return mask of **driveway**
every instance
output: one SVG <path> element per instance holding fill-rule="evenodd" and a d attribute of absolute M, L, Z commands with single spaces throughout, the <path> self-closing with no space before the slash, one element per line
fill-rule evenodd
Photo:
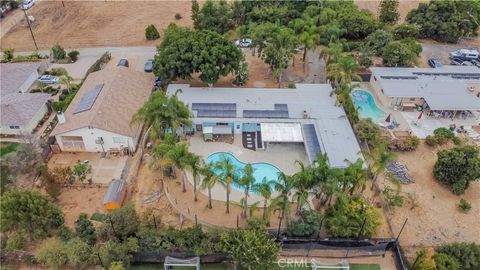
<path fill-rule="evenodd" d="M 480 45 L 479 46 L 480 40 L 478 38 L 474 40 L 467 40 L 469 41 L 462 40 L 456 44 L 451 44 L 439 43 L 432 41 L 428 40 L 428 41 L 424 40 L 420 41 L 423 49 L 422 53 L 420 55 L 418 66 L 423 67 L 429 67 L 427 61 L 431 58 L 436 58 L 440 60 L 444 64 L 450 64 L 449 53 L 455 50 L 462 48 L 469 48 L 473 47 L 479 49 Z"/>

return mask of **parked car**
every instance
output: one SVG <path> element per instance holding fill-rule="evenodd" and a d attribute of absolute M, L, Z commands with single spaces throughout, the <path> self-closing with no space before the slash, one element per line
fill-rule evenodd
<path fill-rule="evenodd" d="M 129 64 L 127 59 L 120 59 L 120 60 L 117 65 L 118 66 L 130 67 L 129 66 Z"/>
<path fill-rule="evenodd" d="M 474 66 L 474 64 L 472 62 L 468 61 L 464 61 L 464 63 L 463 61 L 461 65 L 464 66 Z"/>
<path fill-rule="evenodd" d="M 147 72 L 152 72 L 153 70 L 153 59 L 148 59 L 145 63 L 144 67 L 144 71 Z"/>
<path fill-rule="evenodd" d="M 480 62 L 476 60 L 471 60 L 470 62 L 475 66 L 480 68 Z"/>
<path fill-rule="evenodd" d="M 235 42 L 236 46 L 243 48 L 247 48 L 251 46 L 252 44 L 252 40 L 248 38 L 243 38 L 241 39 L 240 39 L 236 41 Z"/>
<path fill-rule="evenodd" d="M 34 6 L 35 4 L 35 0 L 25 0 L 21 6 L 21 7 L 23 10 L 27 10 Z"/>
<path fill-rule="evenodd" d="M 54 84 L 59 82 L 59 77 L 51 75 L 42 75 L 36 80 L 39 82 L 47 84 Z"/>
<path fill-rule="evenodd" d="M 438 68 L 443 66 L 443 64 L 439 61 L 441 60 L 434 58 L 432 58 L 428 60 L 428 64 L 433 68 Z"/>
<path fill-rule="evenodd" d="M 154 88 L 157 89 L 161 88 L 162 84 L 162 80 L 159 78 L 157 78 L 154 83 Z"/>
<path fill-rule="evenodd" d="M 450 58 L 456 58 L 460 59 L 464 61 L 471 60 L 476 60 L 479 58 L 480 54 L 478 50 L 474 49 L 460 49 L 450 53 Z"/>
<path fill-rule="evenodd" d="M 451 57 L 451 65 L 462 65 L 463 62 L 465 62 L 461 59 L 457 57 L 453 57 L 452 59 Z"/>

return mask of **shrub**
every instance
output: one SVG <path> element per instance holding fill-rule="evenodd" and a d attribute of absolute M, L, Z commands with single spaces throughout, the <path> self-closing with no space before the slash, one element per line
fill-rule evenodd
<path fill-rule="evenodd" d="M 453 143 L 456 145 L 461 145 L 463 143 L 463 139 L 459 137 L 456 136 L 452 138 Z"/>
<path fill-rule="evenodd" d="M 182 17 L 180 13 L 176 13 L 175 15 L 175 19 L 178 20 L 182 19 Z"/>
<path fill-rule="evenodd" d="M 382 54 L 383 50 L 386 46 L 387 44 L 393 40 L 393 35 L 390 33 L 384 30 L 378 29 L 380 30 L 377 30 L 371 34 L 366 38 L 366 41 L 369 47 L 373 50 L 374 54 L 378 56 Z"/>
<path fill-rule="evenodd" d="M 404 23 L 395 27 L 393 31 L 393 35 L 396 40 L 399 40 L 407 38 L 414 38 L 414 39 L 418 38 L 420 32 L 419 27 L 413 24 L 405 23 Z"/>
<path fill-rule="evenodd" d="M 57 237 L 63 241 L 65 241 L 65 242 L 69 240 L 73 237 L 73 233 L 71 229 L 63 225 L 59 227 L 57 231 Z"/>
<path fill-rule="evenodd" d="M 430 146 L 436 146 L 438 144 L 438 140 L 437 137 L 430 135 L 428 135 L 425 139 L 426 144 Z"/>
<path fill-rule="evenodd" d="M 463 198 L 461 198 L 458 205 L 459 209 L 460 209 L 465 212 L 469 211 L 472 207 L 470 202 L 469 202 Z"/>
<path fill-rule="evenodd" d="M 321 220 L 321 215 L 315 210 L 308 210 L 310 211 L 305 211 L 300 214 L 300 219 L 292 222 L 288 224 L 287 231 L 289 235 L 298 236 L 310 236 L 314 234 L 318 233 L 319 228 Z"/>
<path fill-rule="evenodd" d="M 25 238 L 23 234 L 21 233 L 16 233 L 12 235 L 11 235 L 6 242 L 5 250 L 7 251 L 11 251 L 20 250 L 25 246 Z"/>
<path fill-rule="evenodd" d="M 454 243 L 446 245 L 440 247 L 437 251 L 437 253 L 445 254 L 455 258 L 460 265 L 460 269 L 465 270 L 476 270 L 480 269 L 480 245 L 473 243 Z"/>
<path fill-rule="evenodd" d="M 145 36 L 147 40 L 155 40 L 160 38 L 160 35 L 158 31 L 153 24 L 151 24 L 147 26 L 145 30 Z"/>
<path fill-rule="evenodd" d="M 296 87 L 295 83 L 289 83 L 288 86 L 288 88 L 293 89 L 297 88 Z"/>
<path fill-rule="evenodd" d="M 416 53 L 411 50 L 410 46 L 403 43 L 399 41 L 394 41 L 389 43 L 384 47 L 382 52 L 383 64 L 388 67 L 410 67 L 414 65 L 416 58 Z"/>
<path fill-rule="evenodd" d="M 35 255 L 36 260 L 46 267 L 54 269 L 59 269 L 66 265 L 68 260 L 67 255 L 65 251 L 65 245 L 60 240 L 53 238 L 43 241 Z"/>
<path fill-rule="evenodd" d="M 12 60 L 14 56 L 14 51 L 16 51 L 12 48 L 7 48 L 3 50 L 3 58 L 2 60 L 6 62 L 8 62 Z"/>
<path fill-rule="evenodd" d="M 360 41 L 348 41 L 345 45 L 345 51 L 350 52 L 354 51 L 358 51 L 364 44 L 364 42 Z"/>
<path fill-rule="evenodd" d="M 388 145 L 388 149 L 392 151 L 415 151 L 418 146 L 420 142 L 419 138 L 415 136 L 408 136 L 408 137 L 401 139 L 391 139 Z"/>
<path fill-rule="evenodd" d="M 94 259 L 93 248 L 87 243 L 83 241 L 79 238 L 72 238 L 66 245 L 65 251 L 67 255 L 68 259 L 68 264 L 73 267 L 77 269 L 85 269 L 94 263 Z"/>
<path fill-rule="evenodd" d="M 410 50 L 413 53 L 418 57 L 423 50 L 423 47 L 413 38 L 406 38 L 401 40 L 400 41 L 400 42 L 406 45 Z"/>
<path fill-rule="evenodd" d="M 68 57 L 74 62 L 76 62 L 77 61 L 80 54 L 77 50 L 72 50 L 74 51 L 70 51 L 68 54 Z"/>
<path fill-rule="evenodd" d="M 76 220 L 75 232 L 78 237 L 83 240 L 90 244 L 94 244 L 96 239 L 95 228 L 90 220 L 88 220 L 87 214 L 83 213 L 81 213 L 77 221 Z"/>
<path fill-rule="evenodd" d="M 409 269 L 416 270 L 436 270 L 435 263 L 432 257 L 433 250 L 429 249 L 423 248 L 416 252 L 417 258 L 418 256 L 417 262 L 414 267 L 413 267 Z"/>
<path fill-rule="evenodd" d="M 389 187 L 387 186 L 382 192 L 388 205 L 394 207 L 402 207 L 404 203 L 404 197 L 401 195 L 400 195 L 399 191 L 395 191 Z"/>
<path fill-rule="evenodd" d="M 357 129 L 357 134 L 361 142 L 365 142 L 366 141 L 370 146 L 374 146 L 375 145 L 380 141 L 380 128 L 370 119 L 362 119 L 358 121 L 359 122 L 355 125 L 356 131 Z"/>
<path fill-rule="evenodd" d="M 51 49 L 51 56 L 56 60 L 58 60 L 66 58 L 66 52 L 63 47 L 61 47 L 57 42 Z"/>
<path fill-rule="evenodd" d="M 443 127 L 435 129 L 433 133 L 437 140 L 437 144 L 442 145 L 446 143 L 449 139 L 453 139 L 455 136 L 454 132 L 449 129 Z"/>
<path fill-rule="evenodd" d="M 442 253 L 438 253 L 433 256 L 436 266 L 436 270 L 460 270 L 460 265 L 458 261 L 455 257 Z"/>

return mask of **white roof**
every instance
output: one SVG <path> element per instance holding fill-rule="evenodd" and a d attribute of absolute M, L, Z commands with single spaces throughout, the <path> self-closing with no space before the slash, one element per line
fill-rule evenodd
<path fill-rule="evenodd" d="M 303 138 L 301 126 L 299 123 L 261 123 L 261 128 L 262 140 L 268 142 L 303 142 Z"/>

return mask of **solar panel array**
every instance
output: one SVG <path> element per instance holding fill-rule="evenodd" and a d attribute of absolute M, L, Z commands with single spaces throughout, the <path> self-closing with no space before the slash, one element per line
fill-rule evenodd
<path fill-rule="evenodd" d="M 78 104 L 74 113 L 74 114 L 90 110 L 94 104 L 96 99 L 103 88 L 104 84 L 99 84 L 94 87 L 94 89 L 88 91 L 84 94 L 82 98 Z"/>
<path fill-rule="evenodd" d="M 274 104 L 274 110 L 243 110 L 243 117 L 246 118 L 289 118 L 289 115 L 288 108 L 287 104 Z"/>
<path fill-rule="evenodd" d="M 197 117 L 208 117 L 227 118 L 236 117 L 236 104 L 234 103 L 192 103 L 192 110 L 197 111 Z"/>
<path fill-rule="evenodd" d="M 320 144 L 319 143 L 314 124 L 304 124 L 303 127 L 304 139 L 304 143 L 306 147 L 306 149 L 309 155 L 310 159 L 314 160 L 317 156 L 317 154 L 321 152 Z"/>

